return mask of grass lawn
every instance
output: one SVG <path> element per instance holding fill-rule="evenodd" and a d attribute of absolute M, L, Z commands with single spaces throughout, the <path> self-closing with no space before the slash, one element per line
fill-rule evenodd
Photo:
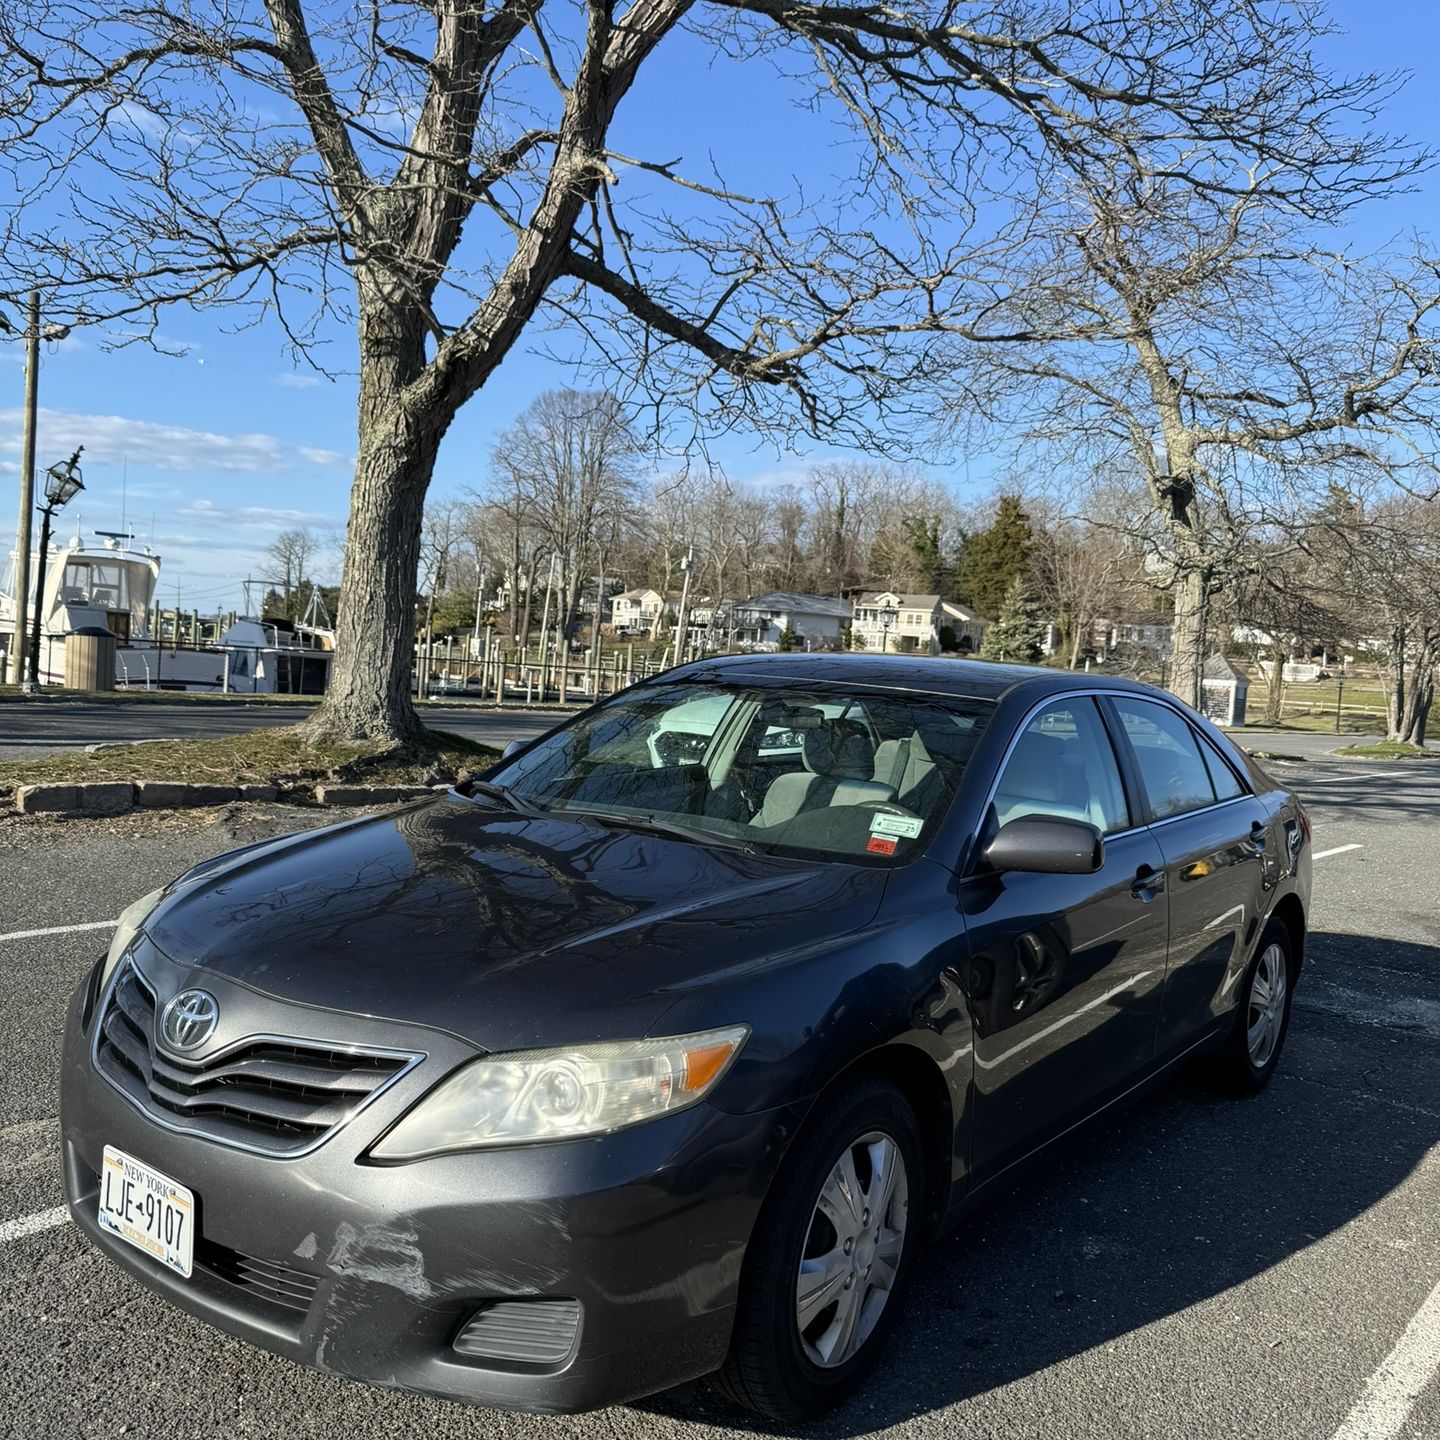
<path fill-rule="evenodd" d="M 1346 712 L 1342 717 L 1341 728 L 1337 733 L 1333 709 L 1328 713 L 1287 713 L 1280 722 L 1271 722 L 1263 719 L 1263 710 L 1247 705 L 1245 730 L 1317 733 L 1348 735 L 1382 735 L 1385 727 L 1382 713 L 1370 715 Z"/>
<path fill-rule="evenodd" d="M 307 745 L 300 727 L 278 727 L 211 739 L 174 740 L 107 747 L 93 753 L 78 752 L 0 763 L 0 792 L 36 782 L 63 783 L 157 780 L 226 785 L 250 784 L 307 785 L 319 782 L 384 785 L 451 782 L 489 767 L 499 758 L 497 751 L 459 736 L 436 731 L 424 732 L 433 748 L 428 755 L 403 757 L 362 744 Z"/>
<path fill-rule="evenodd" d="M 1375 744 L 1347 746 L 1337 750 L 1336 755 L 1359 758 L 1436 760 L 1440 758 L 1440 751 L 1419 748 L 1402 742 L 1383 741 Z"/>

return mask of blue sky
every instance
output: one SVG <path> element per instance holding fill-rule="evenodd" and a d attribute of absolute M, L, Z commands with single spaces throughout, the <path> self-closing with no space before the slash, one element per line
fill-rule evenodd
<path fill-rule="evenodd" d="M 168 311 L 160 338 L 179 358 L 155 354 L 141 345 L 108 353 L 84 333 L 46 349 L 42 364 L 39 464 L 42 469 L 84 443 L 86 491 L 67 511 L 63 533 L 119 526 L 122 504 L 141 541 L 152 538 L 164 561 L 161 600 L 209 610 L 240 607 L 240 578 L 264 572 L 263 551 L 280 529 L 303 524 L 322 532 L 343 530 L 354 444 L 354 384 L 347 376 L 333 382 L 292 366 L 275 328 L 228 333 L 223 312 Z M 723 132 L 726 176 L 742 186 L 785 185 L 794 174 L 823 187 L 828 137 L 813 118 L 790 109 L 765 66 L 706 68 L 696 43 L 679 37 L 671 62 L 653 66 L 622 109 L 614 146 L 654 156 L 657 133 L 675 156 L 703 157 Z M 1348 35 L 1329 46 L 1331 63 L 1346 70 L 1415 67 L 1422 72 L 1389 108 L 1385 126 L 1440 148 L 1440 118 L 1426 66 L 1440 56 L 1440 8 L 1430 0 L 1333 0 L 1331 11 Z M 446 438 L 432 493 L 442 495 L 483 483 L 492 437 L 544 389 L 574 382 L 571 372 L 521 348 L 465 410 Z M 1362 251 L 1415 232 L 1433 236 L 1440 213 L 1440 177 L 1426 176 L 1416 192 L 1368 209 L 1345 238 Z M 0 344 L 0 531 L 14 516 L 23 368 L 19 345 Z M 770 481 L 803 473 L 806 455 L 780 454 L 759 439 L 730 436 L 712 451 L 734 478 Z M 931 471 L 963 491 L 985 485 L 991 472 L 983 456 L 937 456 Z"/>

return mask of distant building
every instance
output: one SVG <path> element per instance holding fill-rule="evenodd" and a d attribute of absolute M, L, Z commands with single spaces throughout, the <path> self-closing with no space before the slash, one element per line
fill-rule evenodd
<path fill-rule="evenodd" d="M 612 597 L 610 603 L 612 624 L 616 633 L 648 632 L 665 606 L 665 598 L 659 592 L 649 588 L 638 588 L 624 591 Z"/>
<path fill-rule="evenodd" d="M 971 609 L 956 602 L 943 601 L 941 605 L 941 628 L 948 627 L 956 636 L 956 648 L 961 654 L 978 652 L 990 622 L 980 618 Z"/>
<path fill-rule="evenodd" d="M 852 603 L 844 599 L 789 592 L 769 592 L 734 603 L 731 610 L 735 644 L 740 647 L 767 648 L 778 645 L 783 632 L 790 630 L 809 648 L 834 648 L 839 645 L 843 629 L 852 616 Z"/>
<path fill-rule="evenodd" d="M 939 651 L 938 631 L 942 621 L 941 597 L 937 594 L 917 594 L 883 590 L 863 592 L 854 599 L 852 628 L 857 641 L 867 650 L 920 654 L 933 654 Z"/>
<path fill-rule="evenodd" d="M 1117 652 L 1144 653 L 1160 658 L 1168 657 L 1172 649 L 1172 627 L 1168 622 L 1126 621 L 1103 617 L 1094 622 L 1090 651 L 1094 658 L 1103 662 L 1113 657 Z"/>
<path fill-rule="evenodd" d="M 988 623 L 957 602 L 944 601 L 938 594 L 919 594 L 884 590 L 863 592 L 853 601 L 853 632 L 858 643 L 856 648 L 894 653 L 935 654 L 941 652 L 940 631 L 946 627 L 955 634 L 957 651 L 967 653 L 978 649 Z M 894 612 L 891 622 L 886 626 L 887 612 Z"/>

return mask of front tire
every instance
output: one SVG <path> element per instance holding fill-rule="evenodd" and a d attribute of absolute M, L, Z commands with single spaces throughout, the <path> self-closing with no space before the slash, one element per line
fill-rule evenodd
<path fill-rule="evenodd" d="M 800 1139 L 774 1184 L 747 1251 L 730 1354 L 715 1384 L 730 1401 L 772 1421 L 792 1422 L 814 1418 L 842 1402 L 864 1380 L 895 1323 L 925 1222 L 925 1178 L 918 1124 L 906 1098 L 892 1085 L 876 1079 L 858 1081 L 824 1103 L 827 1114 Z"/>
<path fill-rule="evenodd" d="M 1232 1031 L 1211 1067 L 1210 1075 L 1217 1088 L 1234 1095 L 1255 1095 L 1266 1086 L 1275 1070 L 1288 1031 L 1293 993 L 1293 952 L 1289 933 L 1281 922 L 1272 920 L 1265 930 L 1241 987 L 1241 997 Z"/>

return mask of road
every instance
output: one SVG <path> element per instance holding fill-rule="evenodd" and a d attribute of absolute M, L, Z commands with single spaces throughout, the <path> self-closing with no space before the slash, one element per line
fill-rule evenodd
<path fill-rule="evenodd" d="M 874 1435 L 991 1440 L 1425 1440 L 1440 1434 L 1440 900 L 1433 836 L 1440 821 L 1440 764 L 1387 765 L 1316 758 L 1274 762 L 1304 793 L 1313 818 L 1316 867 L 1309 968 L 1300 982 L 1289 1043 L 1271 1088 L 1250 1102 L 1223 1101 L 1183 1080 L 1158 1093 L 935 1246 L 879 1374 L 854 1402 L 806 1434 L 837 1440 Z M 306 821 L 276 808 L 40 825 L 18 818 L 0 823 L 3 1087 L 0 1091 L 0 1372 L 6 1376 L 0 1435 L 72 1435 L 318 1437 L 337 1434 L 472 1440 L 721 1440 L 749 1427 L 701 1391 L 585 1417 L 539 1418 L 476 1411 L 345 1383 L 250 1349 L 169 1308 L 101 1260 L 57 1214 L 55 1058 L 64 999 L 109 934 L 104 925 L 132 898 L 208 854 Z M 1286 737 L 1267 746 L 1318 755 L 1328 737 Z"/>
<path fill-rule="evenodd" d="M 157 739 L 217 737 L 255 728 L 294 725 L 314 708 L 299 704 L 246 704 L 239 702 L 207 704 L 136 701 L 129 703 L 42 701 L 0 703 L 0 761 L 26 758 L 102 743 Z M 511 738 L 529 739 L 560 720 L 564 711 L 493 710 L 474 704 L 427 705 L 423 712 L 426 725 L 501 748 Z"/>

